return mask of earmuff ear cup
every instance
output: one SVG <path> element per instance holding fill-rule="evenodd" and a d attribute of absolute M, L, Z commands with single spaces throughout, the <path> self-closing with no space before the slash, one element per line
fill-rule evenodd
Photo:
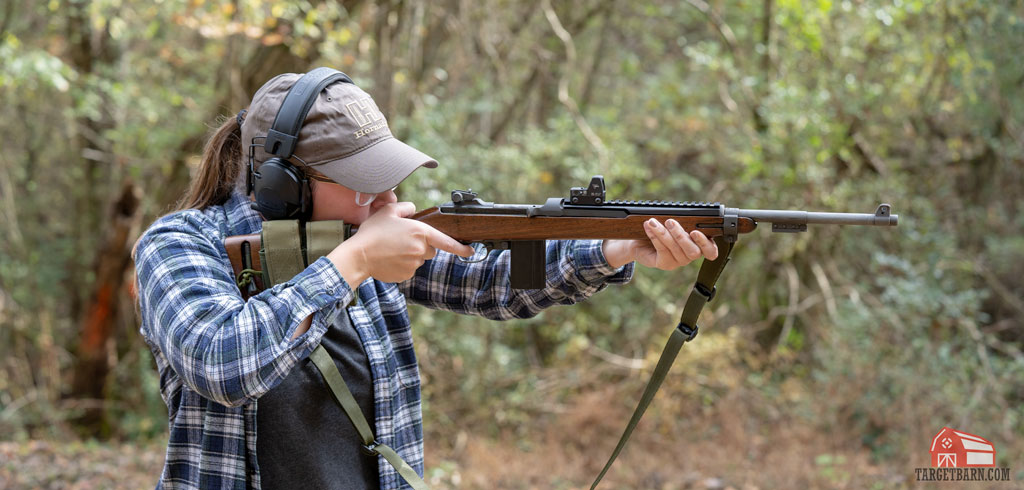
<path fill-rule="evenodd" d="M 262 214 L 266 220 L 289 219 L 307 220 L 311 212 L 309 183 L 298 169 L 285 160 L 278 158 L 271 158 L 262 164 L 253 176 L 254 209 Z"/>
<path fill-rule="evenodd" d="M 258 136 L 251 139 L 248 158 L 247 191 L 254 194 L 255 202 L 250 206 L 268 220 L 291 219 L 309 220 L 312 213 L 312 194 L 309 182 L 301 171 L 287 160 L 293 157 L 301 127 L 309 111 L 325 87 L 336 81 L 353 83 L 348 76 L 336 70 L 320 67 L 305 74 L 290 88 L 266 136 Z M 253 166 L 256 146 L 263 146 L 265 152 L 275 155 L 260 166 L 258 172 Z M 240 127 L 244 122 L 242 111 L 237 117 Z M 262 145 L 255 143 L 261 137 L 264 141 Z"/>

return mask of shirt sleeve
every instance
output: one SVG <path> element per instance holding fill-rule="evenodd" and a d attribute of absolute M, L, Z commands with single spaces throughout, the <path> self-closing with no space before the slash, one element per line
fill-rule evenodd
<path fill-rule="evenodd" d="M 546 246 L 546 286 L 541 289 L 519 290 L 510 287 L 510 251 L 491 252 L 483 262 L 465 263 L 453 254 L 442 251 L 418 269 L 412 278 L 398 285 L 409 302 L 436 309 L 477 315 L 496 320 L 533 317 L 548 306 L 573 304 L 587 298 L 611 284 L 627 283 L 632 277 L 635 264 L 631 263 L 617 269 L 610 266 L 603 253 L 603 242 L 598 240 L 548 240 Z"/>
<path fill-rule="evenodd" d="M 190 388 L 207 398 L 228 406 L 238 406 L 265 393 L 282 381 L 296 364 L 309 355 L 335 317 L 355 297 L 352 290 L 329 260 L 321 258 L 288 281 L 261 292 L 244 302 L 234 280 L 233 273 L 222 244 L 209 230 L 215 224 L 203 222 L 203 216 L 186 212 L 158 220 L 138 241 L 135 258 L 143 336 L 150 345 L 160 349 L 174 370 Z M 291 338 L 303 320 L 312 314 L 314 318 L 308 331 L 296 339 Z"/>

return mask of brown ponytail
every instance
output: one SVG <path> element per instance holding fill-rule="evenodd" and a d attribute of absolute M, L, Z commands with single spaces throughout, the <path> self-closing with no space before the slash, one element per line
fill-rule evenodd
<path fill-rule="evenodd" d="M 241 130 L 237 117 L 227 117 L 217 130 L 211 135 L 205 147 L 198 171 L 192 178 L 189 190 L 178 204 L 176 210 L 196 208 L 200 210 L 212 205 L 222 204 L 227 200 L 235 185 L 242 167 Z"/>

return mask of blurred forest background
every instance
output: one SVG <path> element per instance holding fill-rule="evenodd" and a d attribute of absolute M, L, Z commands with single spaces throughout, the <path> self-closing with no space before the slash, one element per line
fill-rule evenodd
<path fill-rule="evenodd" d="M 446 200 L 451 189 L 471 187 L 489 201 L 539 203 L 603 173 L 610 198 L 720 201 L 735 207 L 871 212 L 878 202 L 891 202 L 902 220 L 896 229 L 820 227 L 799 235 L 759 232 L 744 236 L 702 321 L 702 334 L 687 347 L 603 488 L 898 488 L 914 486 L 914 467 L 928 467 L 930 438 L 946 425 L 989 438 L 1018 483 L 1024 478 L 1024 9 L 1019 1 L 824 0 L 440 1 L 4 0 L 0 19 L 0 351 L 0 486 L 149 487 L 158 480 L 166 434 L 166 411 L 152 357 L 139 336 L 129 251 L 139 233 L 182 196 L 209 130 L 245 106 L 256 89 L 273 75 L 327 65 L 346 72 L 378 102 L 398 137 L 439 159 L 439 169 L 415 173 L 398 191 L 420 209 Z M 613 288 L 586 304 L 552 309 L 536 319 L 502 323 L 412 309 L 423 378 L 428 481 L 440 488 L 572 488 L 589 485 L 613 447 L 676 320 L 697 265 L 670 273 L 640 268 L 630 286 Z"/>

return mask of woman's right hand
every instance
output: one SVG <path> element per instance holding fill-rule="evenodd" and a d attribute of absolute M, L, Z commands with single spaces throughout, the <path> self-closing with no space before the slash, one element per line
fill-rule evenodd
<path fill-rule="evenodd" d="M 369 276 L 384 282 L 400 282 L 412 277 L 417 269 L 427 260 L 433 259 L 438 248 L 468 258 L 474 254 L 474 250 L 426 224 L 406 218 L 416 213 L 415 205 L 410 202 L 395 202 L 386 205 L 377 210 L 358 227 L 358 232 L 342 243 L 327 255 L 350 286 L 354 288 Z"/>

